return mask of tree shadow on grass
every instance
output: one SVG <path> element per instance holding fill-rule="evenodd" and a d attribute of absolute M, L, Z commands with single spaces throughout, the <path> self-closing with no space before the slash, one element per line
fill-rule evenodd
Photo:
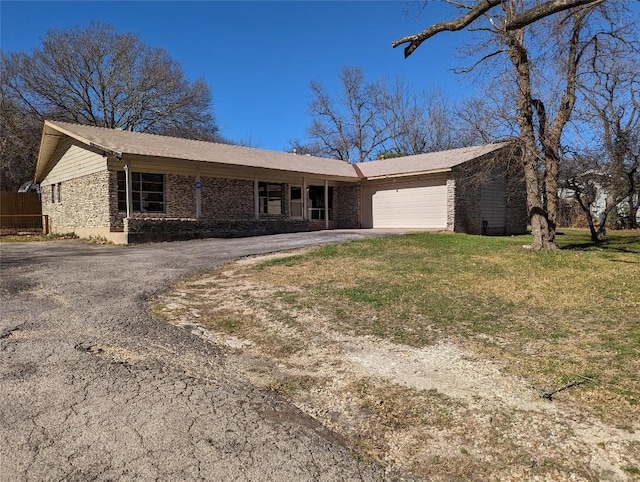
<path fill-rule="evenodd" d="M 563 250 L 574 251 L 597 251 L 615 253 L 636 254 L 640 254 L 640 233 L 627 233 L 613 232 L 597 243 L 592 241 L 588 233 L 582 235 L 568 234 L 566 239 L 562 239 L 565 235 L 558 232 L 560 248 Z M 567 244 L 562 243 L 566 240 Z"/>

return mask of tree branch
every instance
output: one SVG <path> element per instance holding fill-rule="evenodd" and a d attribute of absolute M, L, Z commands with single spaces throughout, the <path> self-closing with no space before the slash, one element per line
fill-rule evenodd
<path fill-rule="evenodd" d="M 393 42 L 391 47 L 395 48 L 401 44 L 410 43 L 404 50 L 404 54 L 405 58 L 412 54 L 420 45 L 424 41 L 437 34 L 444 31 L 457 31 L 463 29 L 492 8 L 500 4 L 502 0 L 483 0 L 479 4 L 474 7 L 466 14 L 454 20 L 441 22 L 437 23 L 417 34 L 406 36 Z"/>
<path fill-rule="evenodd" d="M 519 29 L 553 14 L 575 7 L 590 4 L 596 4 L 601 3 L 605 0 L 548 0 L 545 2 L 537 5 L 517 15 L 512 19 L 508 21 L 505 25 L 506 30 L 510 31 Z"/>
<path fill-rule="evenodd" d="M 392 47 L 396 48 L 400 45 L 408 43 L 404 50 L 405 59 L 412 54 L 424 41 L 443 31 L 459 31 L 471 24 L 490 10 L 501 4 L 503 0 L 481 0 L 465 14 L 453 20 L 439 22 L 416 34 L 406 36 L 392 42 Z M 517 30 L 553 14 L 579 6 L 591 4 L 596 5 L 606 0 L 547 0 L 535 6 L 514 16 L 505 23 L 504 28 L 508 31 Z"/>

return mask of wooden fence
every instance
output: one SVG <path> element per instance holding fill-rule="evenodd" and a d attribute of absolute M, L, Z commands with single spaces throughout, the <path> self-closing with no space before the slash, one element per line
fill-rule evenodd
<path fill-rule="evenodd" d="M 3 234 L 9 232 L 22 230 L 37 231 L 42 231 L 48 235 L 48 216 L 43 216 L 41 202 L 39 194 L 34 192 L 20 193 L 16 192 L 2 191 L 0 194 L 0 229 Z"/>

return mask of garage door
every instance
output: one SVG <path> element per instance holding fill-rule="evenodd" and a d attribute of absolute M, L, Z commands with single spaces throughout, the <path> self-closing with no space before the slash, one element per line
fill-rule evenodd
<path fill-rule="evenodd" d="M 374 228 L 414 228 L 445 229 L 447 225 L 447 192 L 445 180 L 435 180 L 427 183 L 403 185 L 385 186 L 370 190 L 371 200 L 371 210 L 372 224 Z"/>

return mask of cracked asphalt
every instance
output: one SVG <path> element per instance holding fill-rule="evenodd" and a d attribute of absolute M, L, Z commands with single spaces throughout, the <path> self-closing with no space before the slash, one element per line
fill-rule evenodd
<path fill-rule="evenodd" d="M 216 348 L 192 334 L 150 316 L 146 302 L 151 295 L 167 290 L 184 275 L 244 256 L 318 244 L 344 241 L 380 234 L 370 231 L 325 231 L 236 239 L 213 239 L 123 247 L 91 244 L 76 240 L 33 243 L 2 243 L 0 252 L 0 480 L 232 480 L 236 481 L 381 480 L 396 478 L 378 465 L 353 455 L 340 438 L 291 405 L 258 390 L 225 368 L 225 360 Z"/>

